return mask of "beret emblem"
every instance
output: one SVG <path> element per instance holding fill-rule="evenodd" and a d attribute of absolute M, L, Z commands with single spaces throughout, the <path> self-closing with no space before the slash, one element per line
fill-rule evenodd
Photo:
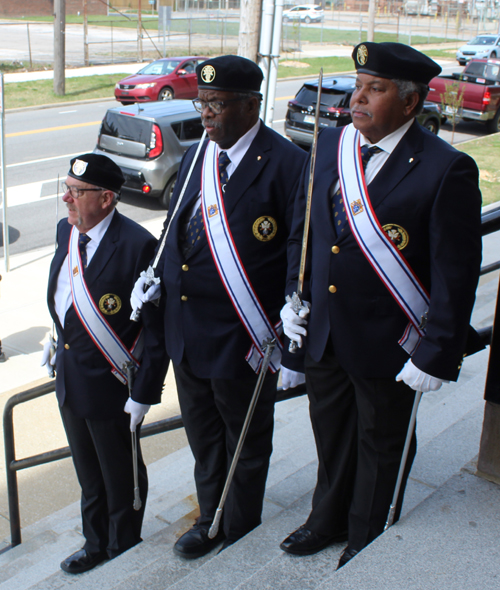
<path fill-rule="evenodd" d="M 357 59 L 358 63 L 362 66 L 365 65 L 368 59 L 368 51 L 367 47 L 363 44 L 358 47 L 357 54 Z"/>
<path fill-rule="evenodd" d="M 82 160 L 76 159 L 73 165 L 72 169 L 73 173 L 77 176 L 80 176 L 84 174 L 86 170 L 88 163 L 88 162 Z"/>
<path fill-rule="evenodd" d="M 200 76 L 204 83 L 210 83 L 214 80 L 216 76 L 216 72 L 214 67 L 210 65 L 207 65 L 202 68 Z"/>

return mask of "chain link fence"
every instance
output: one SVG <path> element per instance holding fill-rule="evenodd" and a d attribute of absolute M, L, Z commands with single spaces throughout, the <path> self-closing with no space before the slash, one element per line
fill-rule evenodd
<path fill-rule="evenodd" d="M 238 52 L 239 10 L 198 11 L 187 13 L 173 12 L 167 18 L 158 18 L 158 14 L 143 14 L 138 22 L 137 13 L 113 14 L 109 17 L 89 18 L 86 36 L 83 24 L 66 23 L 66 65 L 75 66 L 150 61 L 159 57 L 179 55 L 214 55 Z M 375 41 L 395 40 L 409 44 L 427 44 L 449 42 L 458 45 L 480 33 L 496 33 L 499 29 L 497 14 L 489 18 L 472 17 L 461 12 L 427 15 L 405 14 L 400 5 L 394 14 L 387 5 L 376 14 Z M 299 21 L 283 23 L 281 51 L 283 57 L 292 52 L 297 55 L 312 45 L 317 46 L 341 45 L 352 46 L 365 39 L 368 23 L 368 13 L 363 11 L 345 10 L 340 7 L 325 10 L 324 22 L 307 25 Z M 3 63 L 19 62 L 28 67 L 42 64 L 48 67 L 53 64 L 53 24 L 39 22 L 0 23 L 0 50 Z"/>

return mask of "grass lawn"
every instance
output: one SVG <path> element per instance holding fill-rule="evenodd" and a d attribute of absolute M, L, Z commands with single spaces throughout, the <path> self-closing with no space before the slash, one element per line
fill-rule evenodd
<path fill-rule="evenodd" d="M 116 82 L 129 74 L 100 75 L 84 77 L 65 78 L 65 96 L 59 96 L 53 93 L 53 80 L 42 80 L 18 83 L 8 83 L 4 84 L 5 109 L 75 101 L 84 99 L 103 98 L 114 98 L 114 89 Z"/>
<path fill-rule="evenodd" d="M 472 140 L 462 144 L 455 145 L 456 148 L 470 155 L 476 162 L 480 171 L 480 184 L 483 200 L 483 206 L 495 202 L 500 201 L 500 173 L 498 165 L 498 155 L 500 152 L 500 133 L 497 134 L 489 135 L 479 139 Z"/>
<path fill-rule="evenodd" d="M 349 57 L 335 57 L 303 58 L 285 57 L 280 60 L 278 71 L 278 78 L 283 78 L 296 76 L 319 75 L 320 68 L 323 67 L 324 74 L 352 71 L 354 70 L 353 60 Z"/>

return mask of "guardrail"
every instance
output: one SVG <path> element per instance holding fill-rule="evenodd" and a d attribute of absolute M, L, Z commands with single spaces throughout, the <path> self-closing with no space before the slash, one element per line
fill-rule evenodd
<path fill-rule="evenodd" d="M 11 539 L 11 544 L 5 547 L 2 552 L 21 544 L 21 536 L 20 515 L 17 471 L 66 458 L 71 456 L 69 447 L 65 447 L 21 459 L 15 459 L 15 446 L 13 416 L 13 409 L 18 405 L 48 394 L 55 390 L 55 382 L 51 381 L 15 395 L 10 398 L 5 405 L 3 419 L 7 482 Z M 142 426 L 140 438 L 144 438 L 184 427 L 182 419 L 179 415 Z M 484 236 L 500 230 L 500 206 L 487 212 L 482 215 L 482 235 Z M 290 390 L 278 389 L 277 402 L 301 396 L 306 393 L 305 384 Z M 498 396 L 491 400 L 500 403 L 500 368 L 491 378 L 489 374 L 492 369 L 491 364 L 488 370 L 487 381 Z M 485 344 L 489 345 L 492 340 L 493 325 L 478 331 Z M 500 266 L 500 261 L 481 268 L 481 275 L 498 270 Z M 497 299 L 497 311 L 500 316 L 500 306 Z M 495 315 L 494 324 L 497 320 Z"/>

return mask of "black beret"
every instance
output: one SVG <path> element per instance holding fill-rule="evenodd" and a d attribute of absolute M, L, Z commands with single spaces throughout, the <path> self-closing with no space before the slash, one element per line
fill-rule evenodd
<path fill-rule="evenodd" d="M 407 45 L 390 42 L 377 43 L 371 42 L 364 42 L 355 47 L 352 55 L 358 72 L 391 79 L 400 79 L 427 84 L 442 71 L 441 67 L 429 57 Z"/>
<path fill-rule="evenodd" d="M 198 84 L 199 89 L 208 89 L 238 92 L 250 92 L 259 93 L 263 75 L 262 70 L 253 61 L 239 56 L 230 55 L 226 55 L 207 60 L 199 64 L 196 69 Z"/>
<path fill-rule="evenodd" d="M 119 193 L 125 180 L 121 170 L 116 163 L 106 156 L 92 153 L 87 153 L 71 159 L 68 175 L 74 178 L 82 181 L 114 192 Z"/>

